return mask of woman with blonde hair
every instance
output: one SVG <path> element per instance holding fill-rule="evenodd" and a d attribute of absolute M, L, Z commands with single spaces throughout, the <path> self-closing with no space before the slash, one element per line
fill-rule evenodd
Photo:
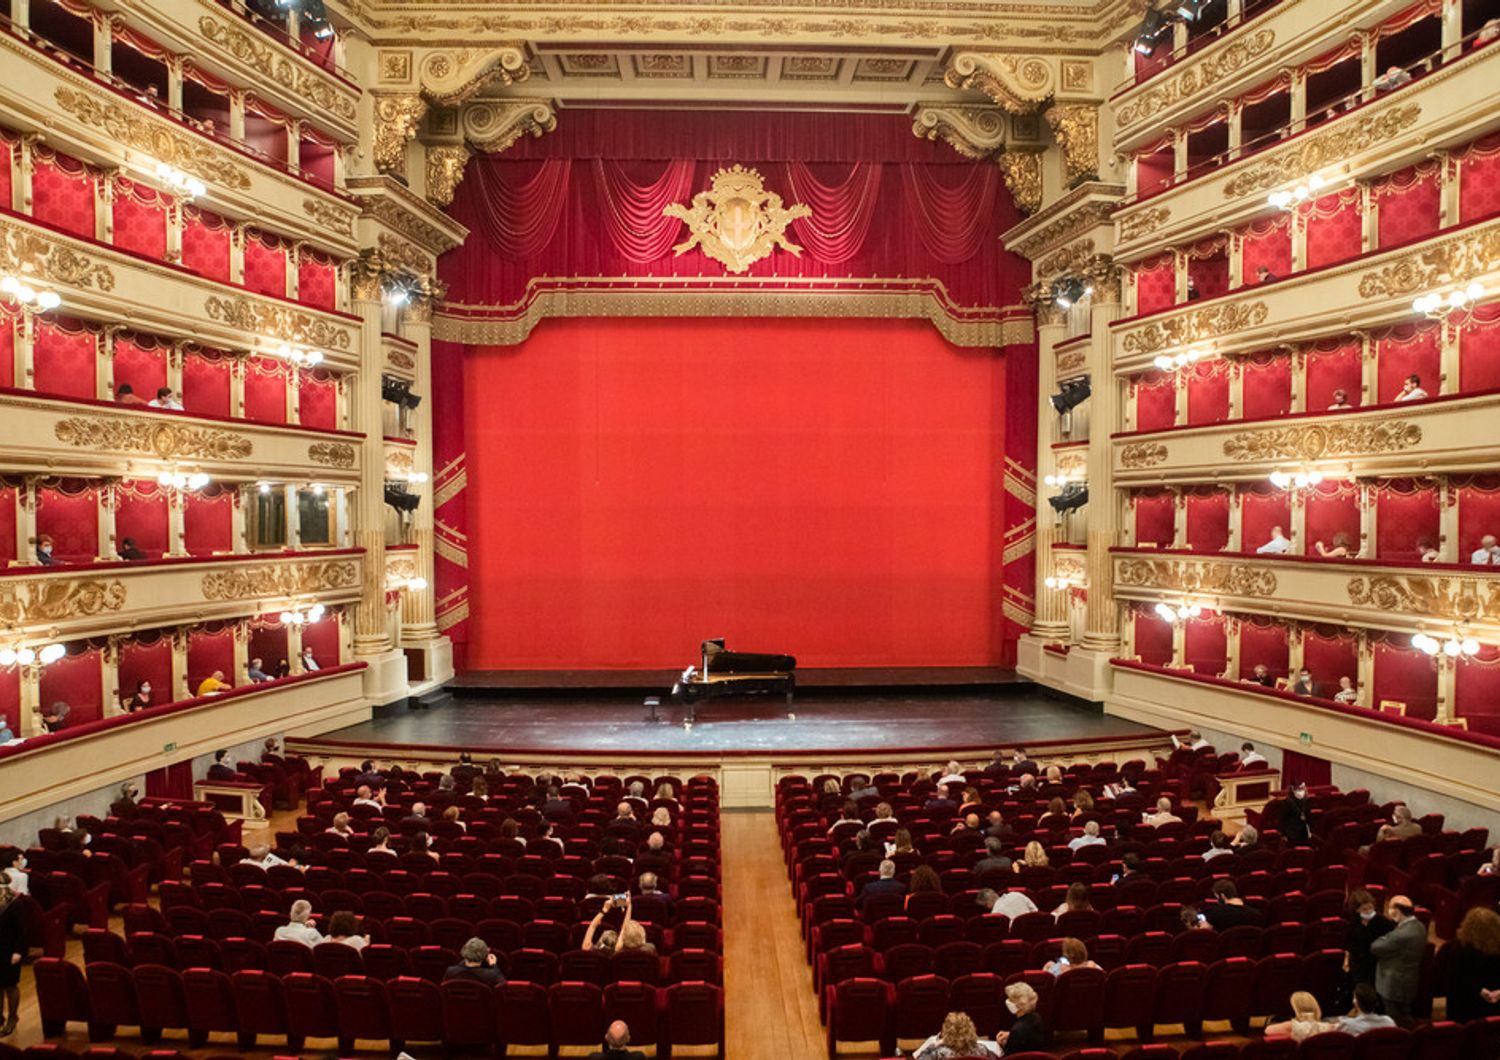
<path fill-rule="evenodd" d="M 1049 867 L 1050 861 L 1045 849 L 1040 842 L 1033 840 L 1027 843 L 1021 859 L 1013 864 L 1013 870 L 1019 874 L 1024 868 L 1039 867 Z"/>
<path fill-rule="evenodd" d="M 1010 1030 L 1000 1032 L 995 1036 L 1003 1057 L 1046 1048 L 1046 1031 L 1036 1010 L 1039 1000 L 1035 989 L 1026 982 L 1014 982 L 1005 987 L 1006 1005 L 1016 1019 Z"/>
<path fill-rule="evenodd" d="M 1267 1024 L 1264 1035 L 1268 1038 L 1289 1037 L 1298 1042 L 1314 1035 L 1337 1029 L 1335 1024 L 1323 1021 L 1320 1004 L 1311 993 L 1304 991 L 1295 991 L 1290 998 L 1293 1016 L 1290 1020 Z"/>
<path fill-rule="evenodd" d="M 654 795 L 654 799 L 676 803 L 675 790 L 674 786 L 670 782 L 664 781 L 657 786 Z"/>
<path fill-rule="evenodd" d="M 953 1060 L 986 1056 L 999 1056 L 998 1047 L 991 1043 L 980 1040 L 973 1020 L 964 1012 L 949 1012 L 944 1019 L 941 1031 L 924 1042 L 913 1055 L 915 1060 Z"/>
<path fill-rule="evenodd" d="M 663 806 L 657 808 L 653 813 L 651 819 L 652 826 L 657 827 L 670 827 L 672 823 L 672 819 L 670 811 L 667 807 Z"/>

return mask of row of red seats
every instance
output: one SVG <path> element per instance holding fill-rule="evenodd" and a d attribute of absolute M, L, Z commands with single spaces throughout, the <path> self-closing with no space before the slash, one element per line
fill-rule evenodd
<path fill-rule="evenodd" d="M 155 964 L 128 968 L 106 962 L 88 965 L 87 974 L 66 961 L 42 958 L 34 968 L 44 1032 L 50 1037 L 62 1034 L 69 1022 L 86 1023 L 93 1041 L 112 1039 L 120 1025 L 140 1027 L 143 1042 L 156 1042 L 165 1030 L 186 1030 L 190 1046 L 201 1049 L 212 1032 L 235 1033 L 241 1048 L 252 1048 L 260 1036 L 283 1038 L 291 1050 L 299 1051 L 309 1039 L 337 1039 L 340 1055 L 349 1055 L 356 1041 L 387 1041 L 393 1054 L 412 1042 L 435 1042 L 450 1048 L 505 1048 L 512 1045 L 547 1046 L 554 1055 L 561 1046 L 597 1046 L 609 1021 L 622 1018 L 630 1025 L 634 1045 L 656 1045 L 661 1055 L 670 1056 L 673 1045 L 714 1045 L 722 1057 L 724 1034 L 722 989 L 709 983 L 685 982 L 662 988 L 638 982 L 615 983 L 603 988 L 584 982 L 560 982 L 549 987 L 516 979 L 495 988 L 466 979 L 437 983 L 407 976 L 384 981 L 359 974 L 330 979 L 303 971 L 282 976 L 263 971 L 243 970 L 228 974 L 200 967 L 181 972 Z"/>

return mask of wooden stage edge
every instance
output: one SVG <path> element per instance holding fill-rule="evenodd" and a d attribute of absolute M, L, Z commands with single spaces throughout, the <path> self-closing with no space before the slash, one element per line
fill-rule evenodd
<path fill-rule="evenodd" d="M 592 691 L 630 692 L 669 689 L 681 673 L 680 669 L 616 670 L 472 670 L 460 672 L 445 687 L 459 695 L 513 691 L 544 692 L 551 690 L 571 692 Z M 898 667 L 850 668 L 797 668 L 796 681 L 798 690 L 825 688 L 847 691 L 914 688 L 991 689 L 1009 685 L 1029 685 L 1030 681 L 1009 668 L 993 667 Z"/>

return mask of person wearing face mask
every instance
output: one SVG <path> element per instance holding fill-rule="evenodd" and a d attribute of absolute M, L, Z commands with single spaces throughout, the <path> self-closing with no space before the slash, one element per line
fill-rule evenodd
<path fill-rule="evenodd" d="M 1011 1029 L 997 1033 L 996 1042 L 1001 1048 L 1001 1056 L 1009 1056 L 1046 1049 L 1046 1031 L 1037 1012 L 1038 996 L 1032 986 L 1024 982 L 1016 982 L 1005 987 L 1006 1007 L 1017 1017 Z"/>
<path fill-rule="evenodd" d="M 1293 787 L 1281 810 L 1280 831 L 1287 842 L 1296 845 L 1307 845 L 1311 839 L 1310 818 L 1310 807 L 1305 783 L 1298 782 Z"/>
<path fill-rule="evenodd" d="M 29 876 L 26 870 L 27 862 L 24 853 L 17 849 L 10 857 L 4 869 L 4 884 L 10 888 L 16 895 L 29 895 Z"/>
<path fill-rule="evenodd" d="M 152 687 L 149 681 L 138 681 L 135 691 L 124 699 L 123 706 L 126 713 L 134 713 L 152 706 Z"/>
<path fill-rule="evenodd" d="M 14 732 L 10 727 L 8 719 L 2 714 L 0 714 L 0 745 L 14 741 L 16 738 Z"/>
<path fill-rule="evenodd" d="M 128 818 L 134 816 L 138 808 L 137 801 L 140 796 L 139 789 L 131 782 L 126 782 L 120 786 L 120 797 L 110 804 L 110 814 L 115 817 L 122 818 Z"/>
<path fill-rule="evenodd" d="M 1395 924 L 1379 913 L 1374 896 L 1367 890 L 1359 888 L 1351 892 L 1347 901 L 1345 919 L 1344 964 L 1349 990 L 1363 983 L 1374 987 L 1376 960 L 1370 949 L 1373 942 L 1391 931 Z"/>

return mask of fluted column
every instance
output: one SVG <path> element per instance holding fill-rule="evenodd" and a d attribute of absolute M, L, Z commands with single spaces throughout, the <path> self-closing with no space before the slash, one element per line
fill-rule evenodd
<path fill-rule="evenodd" d="M 355 612 L 354 652 L 358 657 L 388 653 L 392 647 L 386 624 L 385 591 L 384 481 L 385 467 L 382 421 L 383 414 L 380 370 L 383 360 L 380 340 L 383 308 L 378 277 L 360 275 L 355 281 L 352 311 L 361 318 L 361 369 L 353 381 L 352 412 L 355 430 L 364 432 L 360 489 L 351 511 L 355 546 L 364 549 L 365 572 L 361 596 Z"/>
<path fill-rule="evenodd" d="M 401 336 L 416 344 L 416 369 L 413 391 L 424 399 L 422 405 L 414 412 L 416 445 L 412 452 L 412 472 L 421 479 L 408 485 L 408 490 L 420 497 L 420 504 L 412 514 L 412 541 L 417 545 L 416 566 L 418 575 L 425 580 L 426 586 L 420 590 L 407 589 L 402 596 L 402 643 L 424 643 L 438 636 L 435 620 L 434 525 L 432 446 L 431 302 L 425 299 L 407 304 L 401 314 Z"/>
<path fill-rule="evenodd" d="M 1069 632 L 1067 608 L 1067 591 L 1046 588 L 1046 579 L 1055 575 L 1053 544 L 1065 540 L 1063 528 L 1058 517 L 1048 509 L 1038 504 L 1038 547 L 1036 553 L 1035 605 L 1032 635 L 1050 641 L 1067 640 Z M 1065 338 L 1065 326 L 1060 314 L 1050 302 L 1039 305 L 1037 334 L 1039 351 L 1038 392 L 1042 401 L 1057 390 L 1055 346 Z M 1050 407 L 1044 404 L 1040 413 L 1037 436 L 1037 465 L 1039 479 L 1054 467 L 1054 455 L 1051 446 L 1057 440 L 1058 418 Z M 1052 524 L 1043 529 L 1042 520 L 1050 520 Z"/>
<path fill-rule="evenodd" d="M 1116 544 L 1122 512 L 1113 487 L 1111 435 L 1121 429 L 1122 385 L 1112 371 L 1110 324 L 1121 316 L 1118 280 L 1095 278 L 1088 366 L 1092 387 L 1087 465 L 1087 478 L 1090 500 L 1087 509 L 1087 617 L 1083 645 L 1089 648 L 1113 653 L 1119 646 L 1119 623 L 1118 606 L 1113 593 L 1110 548 Z"/>

